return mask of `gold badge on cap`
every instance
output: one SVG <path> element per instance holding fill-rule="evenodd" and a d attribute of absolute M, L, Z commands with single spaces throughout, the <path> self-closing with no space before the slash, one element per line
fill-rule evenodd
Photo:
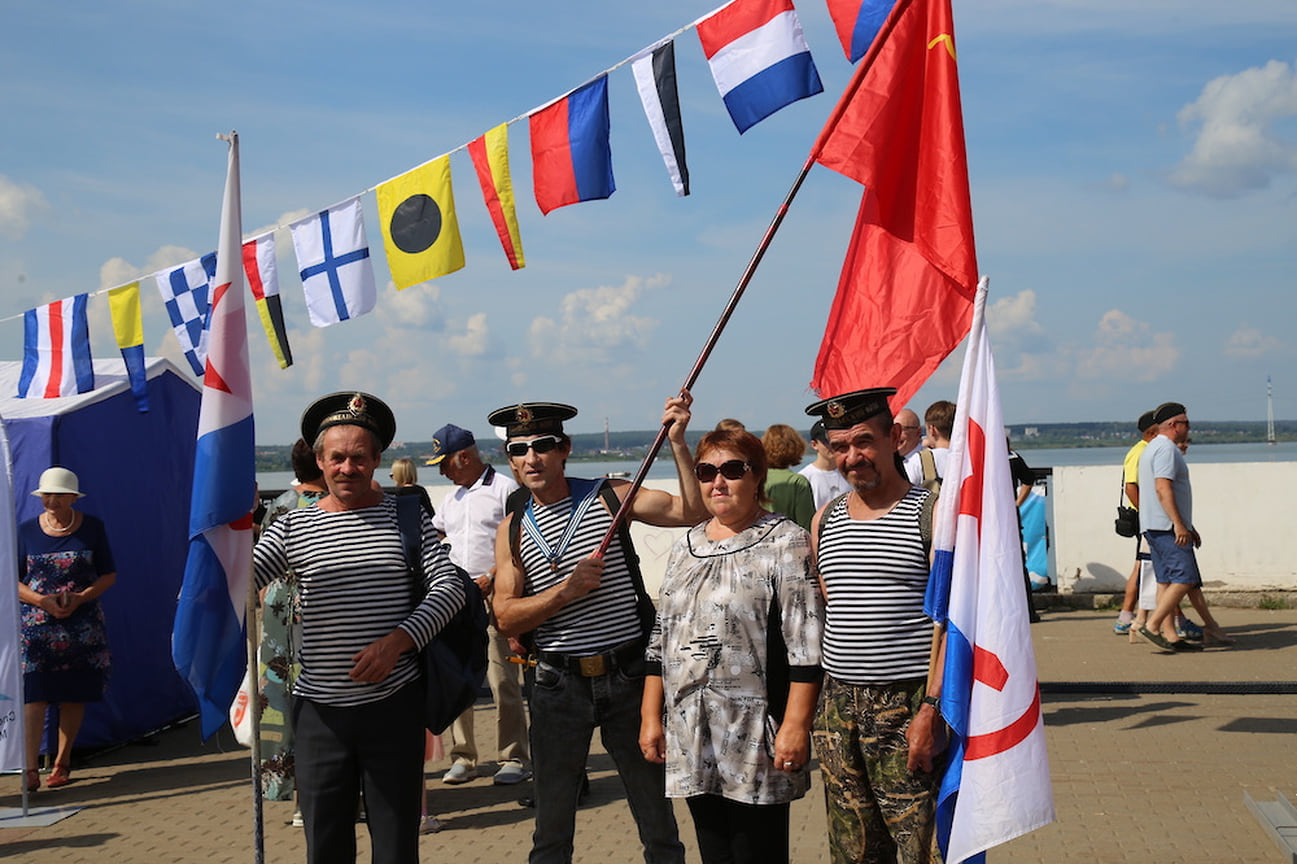
<path fill-rule="evenodd" d="M 826 407 L 826 411 L 829 417 L 836 419 L 841 418 L 845 413 L 845 409 L 842 404 L 836 401 L 830 401 Z"/>
<path fill-rule="evenodd" d="M 348 410 L 355 414 L 361 414 L 365 412 L 366 408 L 366 403 L 363 397 L 357 392 L 348 403 Z"/>
<path fill-rule="evenodd" d="M 520 406 L 516 409 L 515 418 L 518 423 L 530 423 L 533 419 L 533 414 L 527 407 Z"/>

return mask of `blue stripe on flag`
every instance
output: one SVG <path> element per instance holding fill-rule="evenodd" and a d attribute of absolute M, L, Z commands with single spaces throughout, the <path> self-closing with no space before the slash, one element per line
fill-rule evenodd
<path fill-rule="evenodd" d="M 39 327 L 36 310 L 32 309 L 24 312 L 24 354 L 17 395 L 22 398 L 26 398 L 39 364 L 38 340 L 39 336 Z"/>
<path fill-rule="evenodd" d="M 941 702 L 941 714 L 950 728 L 950 744 L 946 753 L 946 765 L 938 790 L 936 813 L 937 838 L 944 859 L 948 850 L 951 829 L 962 778 L 962 770 L 968 732 L 968 723 L 973 677 L 973 647 L 965 635 L 951 622 L 947 624 L 945 665 L 943 675 Z M 974 862 L 985 861 L 985 854 L 964 860 Z"/>
<path fill-rule="evenodd" d="M 79 294 L 73 299 L 73 315 L 70 352 L 75 376 L 77 393 L 85 393 L 94 390 L 94 377 L 88 330 L 87 303 L 88 294 Z"/>
<path fill-rule="evenodd" d="M 730 90 L 723 99 L 733 120 L 740 133 L 794 101 L 822 92 L 823 87 L 809 52 L 802 52 L 786 58 L 761 71 Z"/>
<path fill-rule="evenodd" d="M 329 210 L 320 212 L 323 261 L 319 264 L 306 267 L 299 272 L 303 283 L 310 277 L 322 273 L 326 273 L 339 321 L 349 320 L 350 316 L 345 295 L 342 288 L 339 270 L 344 265 L 363 260 L 369 257 L 368 247 L 350 251 L 340 256 L 334 256 Z"/>
<path fill-rule="evenodd" d="M 126 369 L 132 393 L 136 401 L 138 410 L 142 413 L 149 411 L 149 402 L 145 364 L 144 345 L 136 345 L 122 348 L 121 352 Z"/>
<path fill-rule="evenodd" d="M 925 592 L 924 613 L 937 624 L 944 624 L 948 618 L 950 594 L 953 570 L 953 550 L 937 549 L 934 554 L 932 567 Z"/>
<path fill-rule="evenodd" d="M 194 486 L 192 495 L 189 530 L 191 540 L 214 526 L 229 524 L 245 516 L 253 505 L 255 467 L 252 460 L 255 450 L 253 416 L 249 415 L 232 424 L 220 427 L 198 438 L 196 445 Z M 248 464 L 230 464 L 236 458 Z M 207 470 L 200 470 L 198 466 L 208 466 Z"/>
<path fill-rule="evenodd" d="M 896 0 L 864 0 L 859 11 L 852 35 L 849 61 L 854 63 L 861 59 L 867 51 L 895 5 Z"/>
<path fill-rule="evenodd" d="M 568 130 L 570 151 L 579 200 L 584 201 L 608 198 L 615 190 L 611 158 L 607 76 L 604 75 L 568 96 Z"/>
<path fill-rule="evenodd" d="M 173 632 L 172 653 L 175 666 L 181 676 L 193 686 L 199 704 L 203 740 L 216 733 L 227 720 L 230 703 L 245 673 L 244 631 L 231 605 L 225 571 L 206 537 L 200 535 L 191 540 Z"/>

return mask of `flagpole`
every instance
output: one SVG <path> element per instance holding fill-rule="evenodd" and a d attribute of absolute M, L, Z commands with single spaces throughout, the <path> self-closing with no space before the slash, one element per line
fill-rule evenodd
<path fill-rule="evenodd" d="M 247 639 L 247 659 L 251 682 L 249 697 L 252 724 L 250 751 L 253 792 L 254 864 L 264 864 L 264 820 L 261 775 L 261 753 L 260 738 L 261 702 L 258 655 L 258 622 L 257 591 L 254 579 L 249 579 L 249 585 L 245 616 Z"/>
<path fill-rule="evenodd" d="M 694 364 L 681 387 L 681 391 L 691 390 L 771 243 L 820 152 L 825 135 L 840 118 L 851 97 L 873 63 L 880 47 L 911 0 L 899 0 L 860 63 L 817 138 L 797 176 L 768 226 Z M 620 526 L 628 517 L 634 497 L 642 486 L 649 470 L 665 442 L 673 421 L 665 421 L 632 480 L 631 485 L 593 557 L 603 558 Z"/>

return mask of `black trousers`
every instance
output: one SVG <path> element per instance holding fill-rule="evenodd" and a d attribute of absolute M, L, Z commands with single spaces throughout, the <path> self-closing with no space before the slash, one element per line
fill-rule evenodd
<path fill-rule="evenodd" d="M 422 788 L 424 739 L 422 682 L 416 680 L 386 699 L 358 706 L 338 707 L 299 698 L 293 704 L 296 776 L 304 822 L 308 864 L 354 864 L 356 856 L 356 819 L 360 789 L 364 790 L 373 864 L 417 864 Z"/>
<path fill-rule="evenodd" d="M 789 857 L 789 828 L 790 804 L 752 805 L 728 800 L 718 795 L 698 795 L 686 799 L 694 823 L 701 858 L 704 864 L 787 864 Z"/>

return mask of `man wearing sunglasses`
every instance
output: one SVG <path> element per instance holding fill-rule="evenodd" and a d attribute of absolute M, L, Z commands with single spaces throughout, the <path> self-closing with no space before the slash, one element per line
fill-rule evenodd
<path fill-rule="evenodd" d="M 877 388 L 845 394 L 808 406 L 806 414 L 822 417 L 839 468 L 853 490 L 827 504 L 814 516 L 811 543 L 827 603 L 821 661 L 826 674 L 813 739 L 825 786 L 831 860 L 836 864 L 872 860 L 919 864 L 940 859 L 935 836 L 935 795 L 939 778 L 933 762 L 939 756 L 941 727 L 936 707 L 940 689 L 940 673 L 928 675 L 933 623 L 922 611 L 929 570 L 933 493 L 909 481 L 897 456 L 903 429 L 893 420 L 888 401 L 894 388 Z"/>
<path fill-rule="evenodd" d="M 506 428 L 506 450 L 512 468 L 530 495 L 523 510 L 511 508 L 497 534 L 494 609 L 499 630 L 509 636 L 530 635 L 537 663 L 528 673 L 531 680 L 532 760 L 535 784 L 536 818 L 531 863 L 568 862 L 572 858 L 576 808 L 594 727 L 600 727 L 602 742 L 616 764 L 634 815 L 647 862 L 683 862 L 684 854 L 670 802 L 665 796 L 664 767 L 644 760 L 638 742 L 644 673 L 644 649 L 653 621 L 652 606 L 638 572 L 638 561 L 627 532 L 619 532 L 602 559 L 591 557 L 612 524 L 611 503 L 623 501 L 631 485 L 623 481 L 590 481 L 566 476 L 565 467 L 572 445 L 562 426 L 578 412 L 567 404 L 533 402 L 502 408 L 488 415 L 490 424 Z M 642 488 L 630 504 L 629 518 L 664 527 L 688 527 L 708 518 L 685 437 L 692 397 L 686 392 L 668 401 L 663 417 L 678 472 L 680 495 Z"/>

